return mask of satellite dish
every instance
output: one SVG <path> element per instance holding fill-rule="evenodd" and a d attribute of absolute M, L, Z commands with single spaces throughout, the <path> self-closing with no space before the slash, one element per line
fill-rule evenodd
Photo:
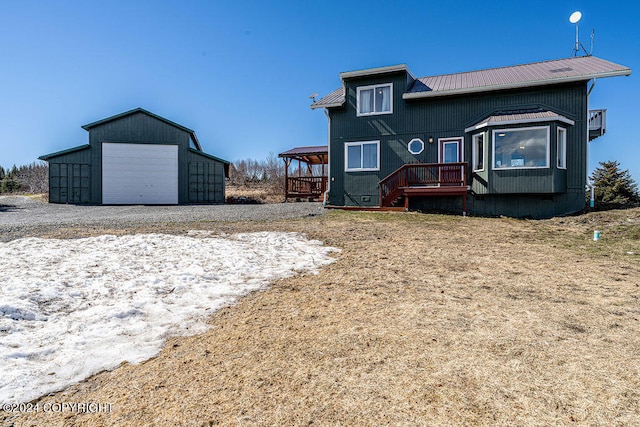
<path fill-rule="evenodd" d="M 581 19 L 582 15 L 581 12 L 577 11 L 576 11 L 572 13 L 569 18 L 570 23 L 574 24 L 578 23 Z"/>
<path fill-rule="evenodd" d="M 575 24 L 576 35 L 574 48 L 572 50 L 572 56 L 576 56 L 581 49 L 587 56 L 591 56 L 586 51 L 580 42 L 579 39 L 578 22 L 581 20 L 582 16 L 581 12 L 575 11 L 570 15 L 569 19 L 570 23 Z"/>

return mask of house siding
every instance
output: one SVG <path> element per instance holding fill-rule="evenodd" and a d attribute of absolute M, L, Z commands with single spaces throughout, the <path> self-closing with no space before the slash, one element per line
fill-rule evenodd
<path fill-rule="evenodd" d="M 60 155 L 49 160 L 49 201 L 52 203 L 92 203 L 91 182 L 91 152 L 88 146 L 84 149 Z"/>
<path fill-rule="evenodd" d="M 188 171 L 189 183 L 188 191 L 189 203 L 224 203 L 225 185 L 225 180 L 224 165 L 220 162 L 211 159 L 199 154 L 189 151 L 188 154 Z"/>
<path fill-rule="evenodd" d="M 584 187 L 586 179 L 586 122 L 587 118 L 586 81 L 533 88 L 411 100 L 403 100 L 402 95 L 407 89 L 407 75 L 404 71 L 390 74 L 348 79 L 344 81 L 346 98 L 343 107 L 329 108 L 330 120 L 331 189 L 328 202 L 333 205 L 362 206 L 379 206 L 378 181 L 408 162 L 438 163 L 438 138 L 464 137 L 464 161 L 469 163 L 467 180 L 474 194 L 488 196 L 479 204 L 470 199 L 468 212 L 483 214 L 511 211 L 517 216 L 529 216 L 530 211 L 538 211 L 539 200 L 551 198 L 554 204 L 564 207 L 563 212 L 577 211 L 584 207 Z M 549 169 L 492 170 L 492 127 L 465 133 L 465 129 L 477 123 L 497 111 L 526 109 L 539 108 L 553 111 L 575 122 L 573 126 L 560 124 L 567 132 L 567 170 L 556 169 L 556 121 L 542 122 L 534 126 L 550 126 L 550 148 Z M 393 82 L 393 114 L 356 117 L 356 87 Z M 380 170 L 369 172 L 344 172 L 344 143 L 348 142 L 380 140 Z M 485 132 L 485 171 L 477 173 L 472 172 L 472 135 Z M 449 198 L 430 198 L 420 202 L 436 209 L 448 210 L 458 202 Z M 420 138 L 426 143 L 423 153 L 413 155 L 407 151 L 407 143 L 414 138 Z M 428 144 L 429 136 L 433 138 L 434 144 Z"/>

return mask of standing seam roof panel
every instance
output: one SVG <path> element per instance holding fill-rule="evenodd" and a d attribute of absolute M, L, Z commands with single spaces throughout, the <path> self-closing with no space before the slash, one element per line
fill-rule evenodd
<path fill-rule="evenodd" d="M 559 83 L 566 81 L 588 80 L 594 78 L 621 75 L 631 75 L 631 70 L 627 67 L 592 56 L 576 57 L 481 70 L 417 78 L 421 85 L 412 85 L 404 95 L 411 94 L 415 97 L 428 96 L 437 96 L 439 92 L 445 92 L 450 91 L 459 93 L 467 89 L 475 91 L 485 88 L 489 91 L 515 85 L 522 87 L 539 85 L 547 81 L 551 83 Z M 343 105 L 345 101 L 344 89 L 340 88 L 312 104 L 312 108 Z"/>

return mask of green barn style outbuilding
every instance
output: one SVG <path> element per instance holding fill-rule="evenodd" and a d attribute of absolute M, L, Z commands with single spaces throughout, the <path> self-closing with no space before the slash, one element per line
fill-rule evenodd
<path fill-rule="evenodd" d="M 225 179 L 229 174 L 229 162 L 203 152 L 194 131 L 143 109 L 138 108 L 82 126 L 89 134 L 90 143 L 39 157 L 49 163 L 49 201 L 53 203 L 98 204 L 154 204 L 223 203 L 225 199 Z"/>
<path fill-rule="evenodd" d="M 311 109 L 325 109 L 329 122 L 329 176 L 328 205 L 340 207 L 413 209 L 466 212 L 474 214 L 542 218 L 579 211 L 585 207 L 588 142 L 604 133 L 606 128 L 606 110 L 589 110 L 589 96 L 598 78 L 631 75 L 630 68 L 591 56 L 585 56 L 453 74 L 416 78 L 405 64 L 340 73 L 342 87 L 314 102 Z"/>

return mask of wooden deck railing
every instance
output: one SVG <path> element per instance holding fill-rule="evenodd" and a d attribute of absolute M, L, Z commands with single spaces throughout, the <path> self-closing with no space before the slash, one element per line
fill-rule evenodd
<path fill-rule="evenodd" d="M 589 117 L 588 121 L 589 125 L 589 142 L 605 134 L 606 130 L 606 109 L 599 109 L 597 110 L 589 110 Z"/>
<path fill-rule="evenodd" d="M 286 197 L 319 197 L 326 191 L 327 185 L 327 176 L 309 176 L 307 177 L 287 177 Z"/>
<path fill-rule="evenodd" d="M 595 110 L 589 110 L 589 117 L 588 121 L 590 130 L 594 130 L 606 128 L 606 109 L 599 109 Z"/>
<path fill-rule="evenodd" d="M 457 163 L 412 164 L 405 164 L 379 182 L 380 193 L 380 200 L 381 206 L 391 206 L 393 202 L 401 196 L 406 188 L 418 188 L 423 187 L 426 192 L 429 188 L 454 187 L 463 187 L 466 189 L 467 184 L 466 179 L 466 173 L 467 163 L 461 162 Z"/>

